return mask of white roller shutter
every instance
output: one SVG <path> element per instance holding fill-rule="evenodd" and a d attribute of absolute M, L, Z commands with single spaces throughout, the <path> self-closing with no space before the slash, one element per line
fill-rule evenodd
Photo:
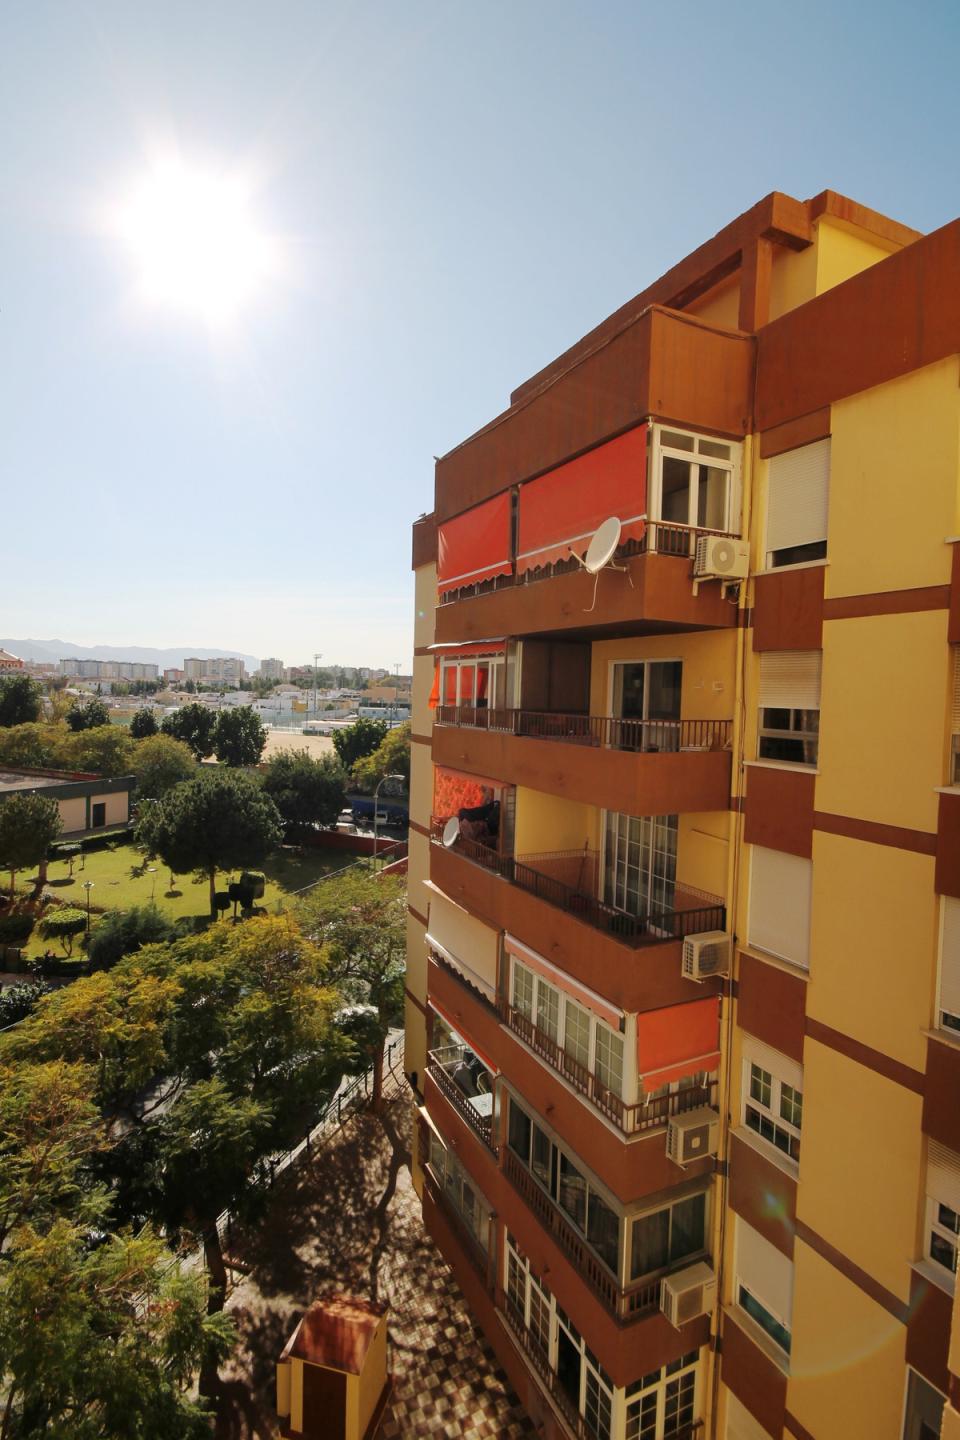
<path fill-rule="evenodd" d="M 750 944 L 805 969 L 809 968 L 812 862 L 808 859 L 759 846 L 752 846 L 748 938 Z"/>
<path fill-rule="evenodd" d="M 815 710 L 820 708 L 822 651 L 770 651 L 760 654 L 760 687 L 759 704 L 763 707 Z"/>
<path fill-rule="evenodd" d="M 802 1092 L 803 1088 L 803 1067 L 794 1060 L 744 1032 L 743 1049 L 743 1058 L 746 1066 L 755 1063 L 780 1081 Z"/>
<path fill-rule="evenodd" d="M 928 1145 L 927 1178 L 927 1194 L 960 1214 L 960 1156 L 942 1144 L 931 1140 Z"/>
<path fill-rule="evenodd" d="M 960 900 L 950 897 L 942 897 L 942 927 L 940 965 L 940 986 L 938 1023 L 942 1023 L 941 1015 L 945 1012 L 960 1021 Z"/>
<path fill-rule="evenodd" d="M 737 1216 L 736 1227 L 736 1273 L 738 1281 L 743 1283 L 753 1296 L 789 1329 L 791 1325 L 793 1282 L 793 1264 L 788 1258 L 750 1226 Z"/>
<path fill-rule="evenodd" d="M 769 461 L 768 483 L 767 552 L 826 541 L 827 536 L 830 459 L 830 440 L 826 439 L 776 456 Z"/>
<path fill-rule="evenodd" d="M 427 946 L 435 950 L 472 985 L 483 993 L 493 1003 L 496 997 L 499 933 L 484 924 L 437 890 L 431 887 L 428 932 L 425 938 Z"/>

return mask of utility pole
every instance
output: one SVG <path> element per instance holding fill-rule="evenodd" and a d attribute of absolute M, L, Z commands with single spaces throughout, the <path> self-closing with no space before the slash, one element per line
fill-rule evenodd
<path fill-rule="evenodd" d="M 314 657 L 314 685 L 313 708 L 313 718 L 316 719 L 318 712 L 317 708 L 318 704 L 318 663 L 320 658 L 322 658 L 322 652 L 315 652 Z"/>

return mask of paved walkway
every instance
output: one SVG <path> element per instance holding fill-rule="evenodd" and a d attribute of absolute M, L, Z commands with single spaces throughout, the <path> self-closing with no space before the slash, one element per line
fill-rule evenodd
<path fill-rule="evenodd" d="M 234 1234 L 230 1255 L 250 1269 L 227 1303 L 237 1322 L 242 1342 L 237 1357 L 224 1372 L 217 1417 L 216 1440 L 272 1440 L 278 1433 L 274 1412 L 275 1362 L 302 1311 L 316 1298 L 339 1291 L 384 1302 L 389 1306 L 390 1358 L 395 1390 L 379 1434 L 382 1440 L 418 1440 L 431 1436 L 454 1440 L 517 1440 L 535 1433 L 488 1345 L 472 1323 L 452 1274 L 422 1227 L 419 1202 L 409 1176 L 409 1134 L 412 1117 L 409 1093 L 395 1089 L 381 1120 L 362 1113 L 312 1161 L 289 1172 L 276 1184 L 264 1221 L 247 1236 Z"/>

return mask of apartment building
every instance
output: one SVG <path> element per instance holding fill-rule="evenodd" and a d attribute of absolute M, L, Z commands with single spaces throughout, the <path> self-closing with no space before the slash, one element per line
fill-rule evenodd
<path fill-rule="evenodd" d="M 286 673 L 283 661 L 276 657 L 269 657 L 261 660 L 258 673 L 261 678 L 270 680 L 283 681 Z"/>
<path fill-rule="evenodd" d="M 157 664 L 121 660 L 117 661 L 77 658 L 66 658 L 59 661 L 59 672 L 61 677 L 100 680 L 154 680 L 158 678 L 159 670 Z"/>
<path fill-rule="evenodd" d="M 234 657 L 211 657 L 207 658 L 185 657 L 183 668 L 183 679 L 201 683 L 229 686 L 241 686 L 246 677 L 246 671 L 242 659 Z"/>
<path fill-rule="evenodd" d="M 514 392 L 508 409 L 437 462 L 434 511 L 412 527 L 416 596 L 406 1061 L 419 1104 L 414 1169 L 426 1223 L 542 1436 L 603 1439 L 927 1440 L 957 1423 L 960 1324 L 949 1352 L 960 1223 L 960 668 L 960 220 L 925 236 L 828 190 L 805 203 L 776 192 L 757 203 Z"/>

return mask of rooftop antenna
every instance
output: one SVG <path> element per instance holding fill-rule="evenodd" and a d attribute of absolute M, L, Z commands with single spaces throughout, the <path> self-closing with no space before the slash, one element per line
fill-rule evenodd
<path fill-rule="evenodd" d="M 584 558 L 576 557 L 587 572 L 595 577 L 593 600 L 591 605 L 583 613 L 591 613 L 596 607 L 599 574 L 602 569 L 608 568 L 627 573 L 632 589 L 633 584 L 628 567 L 611 564 L 613 557 L 620 543 L 622 528 L 620 519 L 616 516 L 610 516 L 600 524 L 591 539 Z"/>

